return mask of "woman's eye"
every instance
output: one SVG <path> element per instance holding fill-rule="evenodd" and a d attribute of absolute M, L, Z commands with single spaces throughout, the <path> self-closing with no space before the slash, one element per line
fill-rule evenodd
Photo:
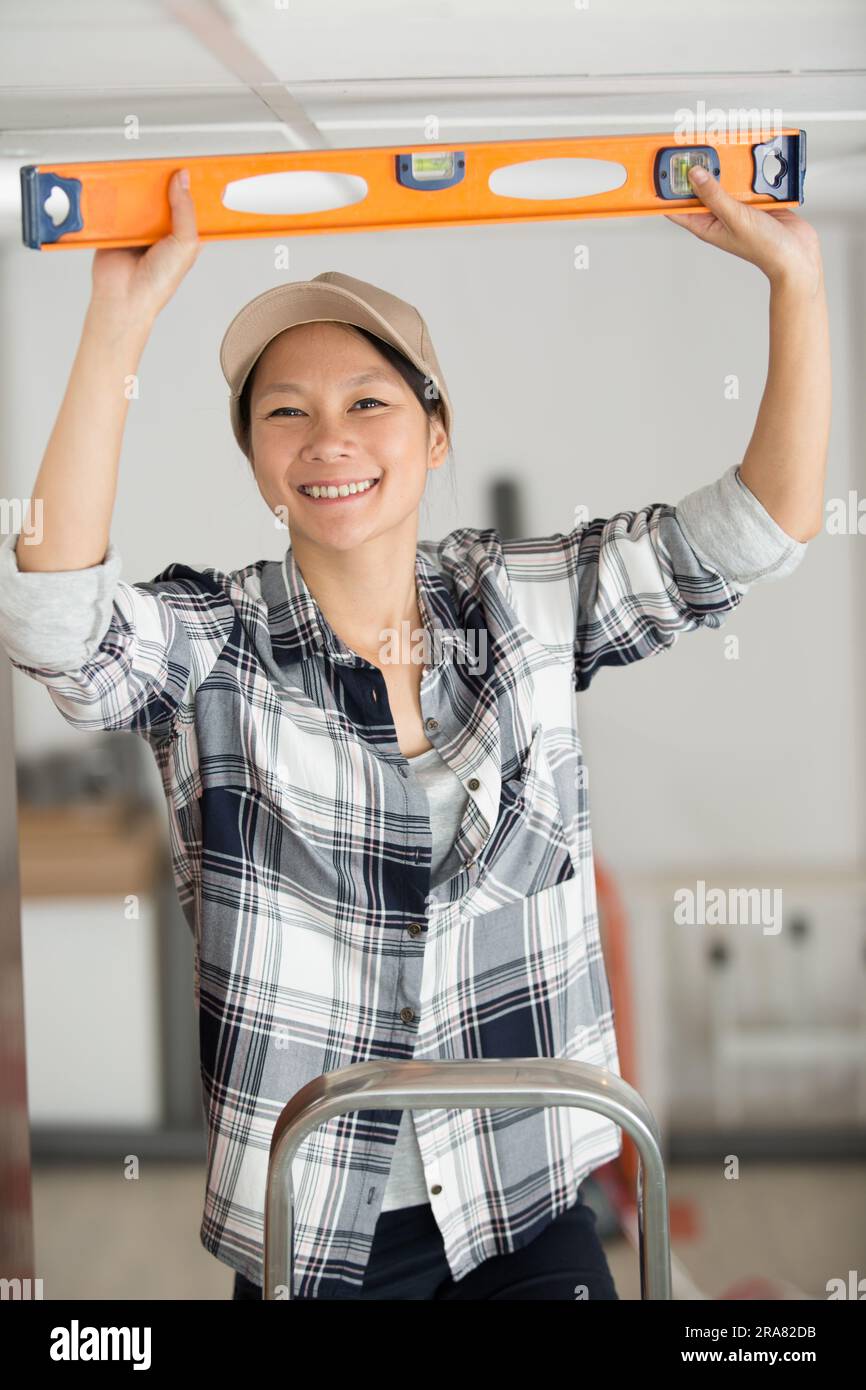
<path fill-rule="evenodd" d="M 290 411 L 295 411 L 299 408 L 291 407 L 281 407 L 269 412 L 268 418 L 274 416 L 283 414 Z M 367 397 L 369 398 L 362 398 L 353 404 L 360 405 L 368 402 L 375 406 L 385 405 L 377 398 Z"/>

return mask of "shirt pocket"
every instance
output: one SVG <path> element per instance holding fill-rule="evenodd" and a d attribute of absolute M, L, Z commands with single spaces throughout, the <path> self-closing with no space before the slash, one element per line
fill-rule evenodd
<path fill-rule="evenodd" d="M 557 790 L 544 747 L 543 726 L 536 723 L 524 757 L 515 775 L 502 780 L 500 801 L 496 823 L 478 859 L 479 874 L 461 904 L 461 910 L 470 915 L 491 911 L 550 889 L 575 876 L 575 867 L 570 851 Z"/>

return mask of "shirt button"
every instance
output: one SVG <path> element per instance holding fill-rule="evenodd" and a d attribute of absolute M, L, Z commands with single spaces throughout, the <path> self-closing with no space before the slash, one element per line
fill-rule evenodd
<path fill-rule="evenodd" d="M 467 784 L 470 791 L 474 791 L 478 790 L 481 784 L 478 778 L 472 777 Z"/>
<path fill-rule="evenodd" d="M 401 1020 L 405 1023 L 410 1023 L 414 1020 L 415 1016 L 414 1010 L 408 1007 L 404 1007 L 400 1012 Z"/>
<path fill-rule="evenodd" d="M 434 718 L 428 718 L 425 722 L 425 728 L 428 730 L 434 730 L 438 729 L 439 725 L 438 721 Z"/>
<path fill-rule="evenodd" d="M 411 923 L 407 928 L 410 935 L 414 937 L 418 935 L 422 930 L 421 924 L 417 923 Z"/>
<path fill-rule="evenodd" d="M 439 1184 L 434 1184 L 430 1189 L 431 1195 L 439 1195 L 442 1191 L 442 1186 Z"/>

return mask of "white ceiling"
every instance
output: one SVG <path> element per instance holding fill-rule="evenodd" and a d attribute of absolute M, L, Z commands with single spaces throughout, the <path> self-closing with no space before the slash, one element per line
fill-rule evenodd
<path fill-rule="evenodd" d="M 700 73 L 862 70 L 866 65 L 866 20 L 862 0 L 652 0 L 579 0 L 352 0 L 197 0 L 174 4 L 153 0 L 4 0 L 0 20 L 3 36 L 0 85 L 86 88 L 195 86 L 225 81 L 221 64 L 183 31 L 197 16 L 224 17 L 282 82 L 455 75 Z"/>
<path fill-rule="evenodd" d="M 807 129 L 809 165 L 805 193 L 845 208 L 864 196 L 866 165 L 866 0 L 652 0 L 492 0 L 130 0 L 4 0 L 0 12 L 0 154 L 7 177 L 20 163 L 392 144 L 421 139 L 428 114 L 438 116 L 441 141 L 674 130 L 676 109 L 703 101 L 707 107 L 781 109 L 783 124 Z M 125 139 L 125 119 L 133 113 L 142 124 L 139 140 Z"/>

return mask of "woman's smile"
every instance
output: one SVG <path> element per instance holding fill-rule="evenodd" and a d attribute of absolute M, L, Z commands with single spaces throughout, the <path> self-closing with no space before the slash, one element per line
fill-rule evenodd
<path fill-rule="evenodd" d="M 300 495 L 318 505 L 332 505 L 356 502 L 375 489 L 381 479 L 376 478 L 343 483 L 330 483 L 299 485 L 297 490 Z"/>

